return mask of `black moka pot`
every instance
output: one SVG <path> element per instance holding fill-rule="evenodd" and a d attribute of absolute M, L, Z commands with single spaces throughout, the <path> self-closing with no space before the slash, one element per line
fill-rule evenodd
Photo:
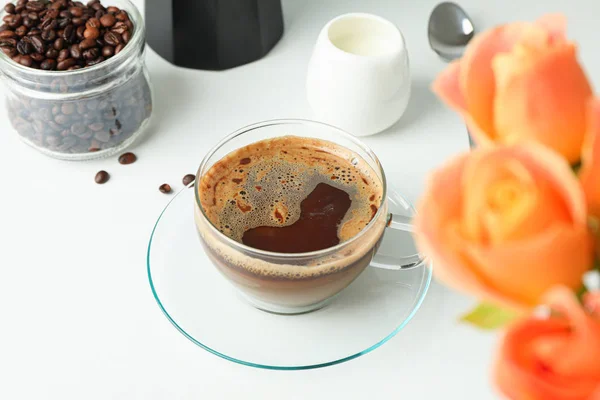
<path fill-rule="evenodd" d="M 158 54 L 173 64 L 184 67 L 209 70 L 222 70 L 245 64 L 259 59 L 266 55 L 280 39 L 283 33 L 283 18 L 280 0 L 146 0 L 145 11 L 147 42 Z"/>

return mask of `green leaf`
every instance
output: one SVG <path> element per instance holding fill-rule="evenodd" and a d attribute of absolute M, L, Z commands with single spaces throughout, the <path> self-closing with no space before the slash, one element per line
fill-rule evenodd
<path fill-rule="evenodd" d="M 503 327 L 520 316 L 519 312 L 499 307 L 493 304 L 484 302 L 479 304 L 472 310 L 460 318 L 461 321 L 471 324 L 481 329 L 491 330 Z"/>

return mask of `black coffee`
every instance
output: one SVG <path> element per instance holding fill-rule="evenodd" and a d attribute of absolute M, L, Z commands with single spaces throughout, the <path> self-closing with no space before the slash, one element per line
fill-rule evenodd
<path fill-rule="evenodd" d="M 353 237 L 369 223 L 378 209 L 382 194 L 381 182 L 371 174 L 371 169 L 346 150 L 325 141 L 290 136 L 258 142 L 233 152 L 218 162 L 204 175 L 200 184 L 202 206 L 209 220 L 225 234 L 235 240 L 258 249 L 284 253 L 294 253 L 314 251 L 332 247 Z"/>

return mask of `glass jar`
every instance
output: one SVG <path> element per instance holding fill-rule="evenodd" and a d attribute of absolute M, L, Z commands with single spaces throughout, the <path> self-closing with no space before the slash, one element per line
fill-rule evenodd
<path fill-rule="evenodd" d="M 45 154 L 56 158 L 68 160 L 85 160 L 109 156 L 123 150 L 140 137 L 149 121 L 152 111 L 152 92 L 148 72 L 144 61 L 145 47 L 145 27 L 138 9 L 128 0 L 108 0 L 109 4 L 127 11 L 134 28 L 131 40 L 119 53 L 105 61 L 90 67 L 69 71 L 45 71 L 24 67 L 0 51 L 0 75 L 7 89 L 6 102 L 9 120 L 23 141 Z"/>

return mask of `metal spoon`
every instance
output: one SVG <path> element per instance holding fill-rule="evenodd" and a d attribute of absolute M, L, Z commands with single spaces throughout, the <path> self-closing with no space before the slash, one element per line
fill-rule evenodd
<path fill-rule="evenodd" d="M 437 5 L 433 10 L 429 20 L 428 31 L 428 35 L 430 46 L 443 60 L 450 61 L 461 57 L 467 44 L 471 40 L 475 33 L 473 24 L 466 12 L 461 7 L 454 3 L 450 2 L 444 2 Z"/>

